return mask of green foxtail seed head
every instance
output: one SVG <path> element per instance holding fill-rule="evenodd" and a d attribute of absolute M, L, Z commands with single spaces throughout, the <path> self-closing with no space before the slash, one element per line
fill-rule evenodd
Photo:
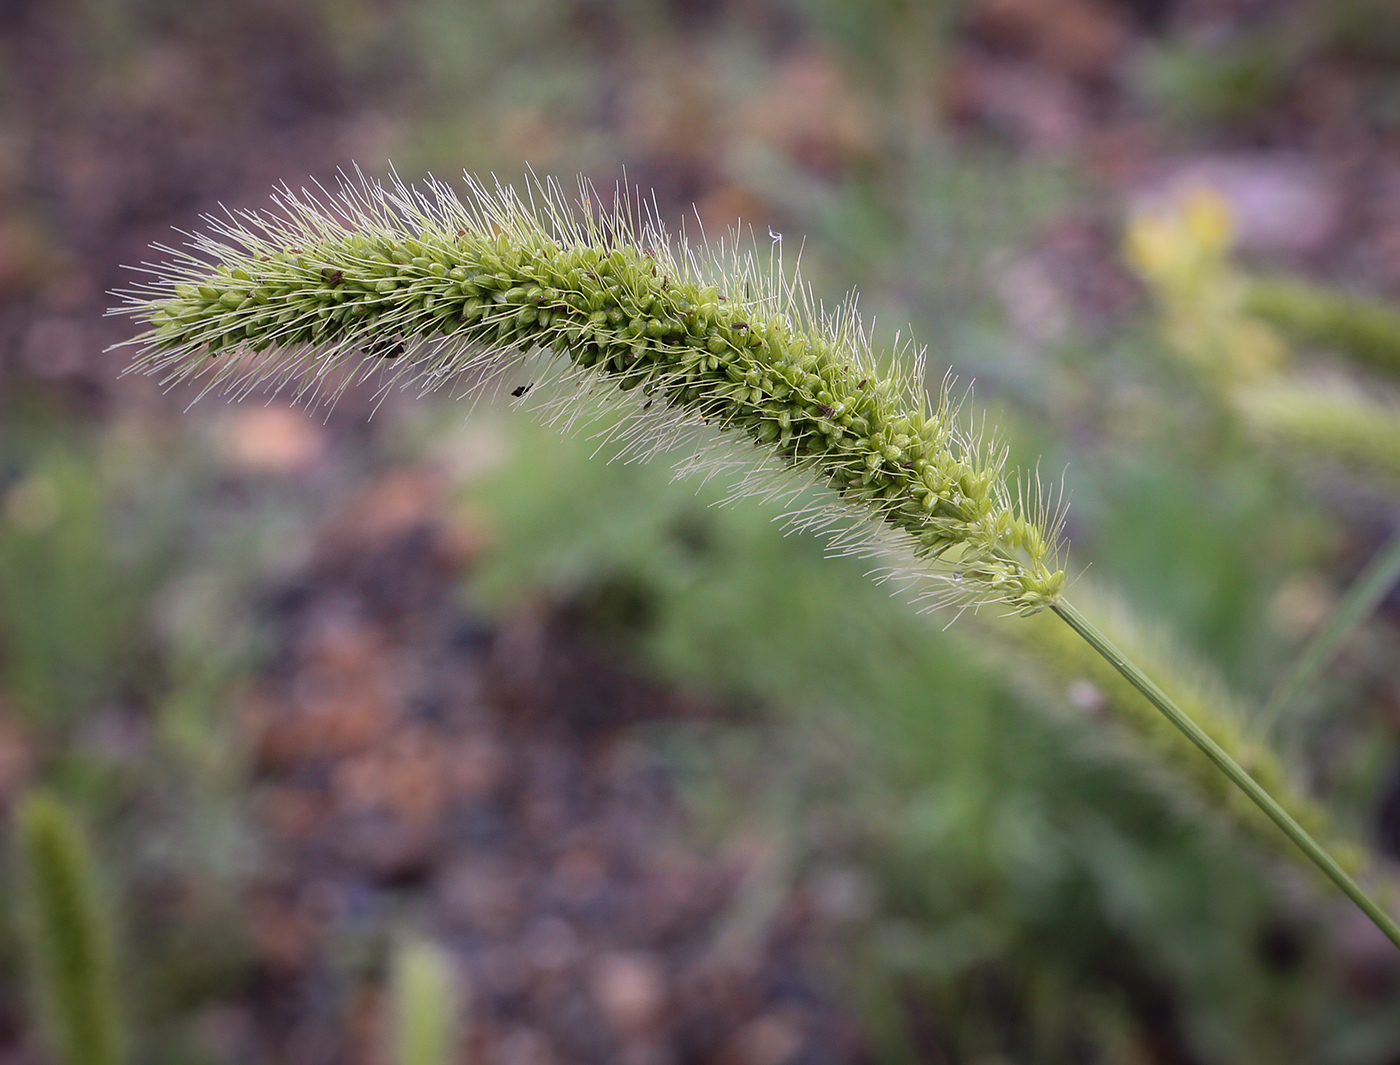
<path fill-rule="evenodd" d="M 111 929 L 101 901 L 89 846 L 67 810 L 47 794 L 32 793 L 22 798 L 15 811 L 15 837 L 20 867 L 28 957 L 45 1034 L 55 1061 L 63 1065 L 118 1065 L 122 1059 L 119 1016 L 113 966 Z"/>
<path fill-rule="evenodd" d="M 145 267 L 154 279 L 124 293 L 124 312 L 145 325 L 136 365 L 173 383 L 188 380 L 239 394 L 267 384 L 293 387 L 301 400 L 332 398 L 352 381 L 413 381 L 426 391 L 451 382 L 474 392 L 515 381 L 514 397 L 542 402 L 553 420 L 573 424 L 588 401 L 604 411 L 628 410 L 612 430 L 635 453 L 651 453 L 705 424 L 719 427 L 722 441 L 752 441 L 737 462 L 750 471 L 741 490 L 796 496 L 791 475 L 774 479 L 773 469 L 798 470 L 839 492 L 845 504 L 788 515 L 792 524 L 829 530 L 834 548 L 901 559 L 888 572 L 921 588 L 921 599 L 962 605 L 999 604 L 1028 615 L 1056 603 L 1065 577 L 1056 559 L 1058 526 L 1037 492 L 1014 503 L 1005 474 L 1006 450 L 964 429 L 945 386 L 930 404 L 917 355 L 881 372 L 851 301 L 835 311 L 820 310 L 795 278 L 784 276 L 776 240 L 773 268 L 760 270 L 752 256 L 703 256 L 670 240 L 653 215 L 619 194 L 605 211 L 589 186 L 571 203 L 553 182 L 490 191 L 470 178 L 466 201 L 435 179 L 423 189 L 373 183 L 360 176 L 335 191 L 278 192 L 276 214 L 246 212 L 205 219 L 209 227 L 163 264 Z M 726 457 L 686 463 L 687 470 L 736 464 L 732 447 Z M 531 390 L 545 378 L 565 386 Z"/>

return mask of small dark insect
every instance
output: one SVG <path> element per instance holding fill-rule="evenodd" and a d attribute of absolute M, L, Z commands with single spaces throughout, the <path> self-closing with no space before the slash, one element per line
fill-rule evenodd
<path fill-rule="evenodd" d="M 512 389 L 511 394 L 512 398 L 520 398 L 527 394 L 533 387 L 533 383 L 523 384 Z"/>
<path fill-rule="evenodd" d="M 833 408 L 824 404 L 817 404 L 818 408 L 823 414 L 823 415 L 829 419 L 835 417 L 835 412 Z"/>
<path fill-rule="evenodd" d="M 664 291 L 668 290 L 669 286 L 669 277 L 667 276 L 662 278 L 662 290 Z"/>
<path fill-rule="evenodd" d="M 646 410 L 650 409 L 654 401 L 649 399 L 644 405 L 642 409 L 645 411 Z"/>
<path fill-rule="evenodd" d="M 734 321 L 732 324 L 732 328 L 739 329 L 743 329 L 747 330 L 749 327 L 747 321 Z"/>
<path fill-rule="evenodd" d="M 337 269 L 323 268 L 321 272 L 322 278 L 329 286 L 333 287 L 339 285 L 343 279 L 343 271 Z"/>
<path fill-rule="evenodd" d="M 863 388 L 867 387 L 868 383 L 868 379 L 861 379 L 858 383 L 858 387 Z"/>
<path fill-rule="evenodd" d="M 405 352 L 405 346 L 401 341 L 385 338 L 369 344 L 365 350 L 365 355 L 390 359 L 397 358 Z"/>

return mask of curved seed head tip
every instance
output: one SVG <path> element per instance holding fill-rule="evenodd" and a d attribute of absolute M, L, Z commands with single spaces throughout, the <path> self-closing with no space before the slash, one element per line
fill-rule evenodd
<path fill-rule="evenodd" d="M 489 189 L 469 177 L 465 199 L 434 179 L 422 188 L 372 182 L 358 173 L 335 191 L 278 192 L 275 213 L 244 212 L 213 218 L 164 264 L 147 267 L 148 280 L 123 293 L 123 312 L 144 325 L 134 366 L 164 379 L 240 394 L 269 385 L 289 387 L 305 402 L 331 401 L 352 381 L 409 382 L 429 391 L 451 382 L 473 392 L 520 381 L 568 381 L 572 389 L 514 389 L 567 428 L 583 416 L 587 402 L 614 417 L 610 429 L 634 455 L 650 455 L 704 424 L 719 427 L 721 440 L 750 446 L 685 460 L 684 470 L 746 469 L 739 491 L 794 500 L 794 469 L 839 492 L 841 504 L 802 506 L 787 516 L 791 526 L 828 530 L 834 549 L 896 557 L 887 575 L 914 584 L 929 602 L 1001 603 L 1015 613 L 1032 614 L 1056 602 L 1065 577 L 1057 562 L 1058 517 L 1037 484 L 1014 503 L 1005 472 L 1006 448 L 966 430 L 946 386 L 930 401 L 918 353 L 881 369 L 852 302 L 824 310 L 782 265 L 777 241 L 768 265 L 736 252 L 701 253 L 669 238 L 651 210 L 619 192 L 607 211 L 589 186 L 573 201 L 551 181 Z"/>

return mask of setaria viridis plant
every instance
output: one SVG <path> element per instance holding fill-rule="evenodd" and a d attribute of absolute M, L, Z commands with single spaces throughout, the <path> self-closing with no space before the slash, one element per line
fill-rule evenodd
<path fill-rule="evenodd" d="M 124 1058 L 110 922 L 103 905 L 90 845 L 67 809 L 47 793 L 30 792 L 16 804 L 13 827 L 20 879 L 24 936 L 45 1043 L 58 1065 L 120 1065 Z"/>
<path fill-rule="evenodd" d="M 657 450 L 704 426 L 715 428 L 726 452 L 688 463 L 700 468 L 737 464 L 749 470 L 741 489 L 793 499 L 810 480 L 835 490 L 838 502 L 798 510 L 793 523 L 826 530 L 837 549 L 879 554 L 920 599 L 963 607 L 994 605 L 1019 616 L 1052 609 L 1174 723 L 1398 944 L 1400 928 L 1237 762 L 1063 598 L 1057 519 L 1039 491 L 1014 490 L 1006 474 L 1006 449 L 968 429 L 946 387 L 930 402 L 918 357 L 881 365 L 851 304 L 823 312 L 780 266 L 762 270 L 751 256 L 705 256 L 671 240 L 660 226 L 620 196 L 605 208 L 588 188 L 573 203 L 551 183 L 533 185 L 527 195 L 471 182 L 466 201 L 435 180 L 421 190 L 359 178 L 333 192 L 278 193 L 278 213 L 226 213 L 155 267 L 118 310 L 143 323 L 136 366 L 164 380 L 241 394 L 269 385 L 293 389 L 302 401 L 330 400 L 355 381 L 459 387 L 470 393 L 513 383 L 516 399 L 544 397 L 542 407 L 555 420 L 572 424 L 589 406 L 619 416 L 612 429 L 637 453 Z"/>

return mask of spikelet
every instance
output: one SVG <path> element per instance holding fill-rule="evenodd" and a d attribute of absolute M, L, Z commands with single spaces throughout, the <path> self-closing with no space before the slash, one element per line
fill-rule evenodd
<path fill-rule="evenodd" d="M 98 896 L 89 848 L 66 810 L 46 794 L 30 794 L 21 801 L 15 814 L 16 840 L 24 890 L 24 912 L 32 977 L 47 1039 L 55 1060 L 63 1065 L 118 1065 L 122 1058 L 112 959 L 111 934 Z"/>
<path fill-rule="evenodd" d="M 1057 522 L 1037 493 L 1015 502 L 1005 474 L 1006 449 L 966 429 L 945 387 L 932 405 L 923 386 L 921 360 L 896 358 L 894 370 L 882 372 L 851 302 L 830 313 L 816 306 L 797 280 L 738 253 L 706 257 L 670 240 L 651 212 L 618 195 L 607 210 L 587 185 L 571 203 L 553 182 L 534 183 L 523 197 L 511 188 L 470 182 L 465 201 L 434 179 L 423 189 L 373 183 L 361 176 L 334 191 L 279 191 L 275 214 L 245 212 L 215 219 L 169 262 L 148 268 L 154 279 L 128 292 L 120 309 L 145 325 L 136 365 L 172 384 L 186 381 L 240 395 L 270 385 L 291 388 L 302 401 L 333 400 L 350 382 L 412 383 L 427 391 L 450 383 L 475 396 L 530 371 L 512 394 L 536 403 L 550 420 L 567 427 L 602 409 L 630 455 L 647 457 L 707 424 L 719 428 L 721 439 L 756 444 L 690 460 L 683 471 L 708 473 L 731 464 L 745 471 L 738 493 L 798 498 L 794 469 L 839 492 L 844 505 L 793 512 L 789 524 L 826 531 L 835 550 L 894 558 L 888 574 L 912 583 L 925 601 L 971 606 L 997 602 L 1013 613 L 1032 614 L 1056 602 L 1065 578 L 1057 563 Z"/>

